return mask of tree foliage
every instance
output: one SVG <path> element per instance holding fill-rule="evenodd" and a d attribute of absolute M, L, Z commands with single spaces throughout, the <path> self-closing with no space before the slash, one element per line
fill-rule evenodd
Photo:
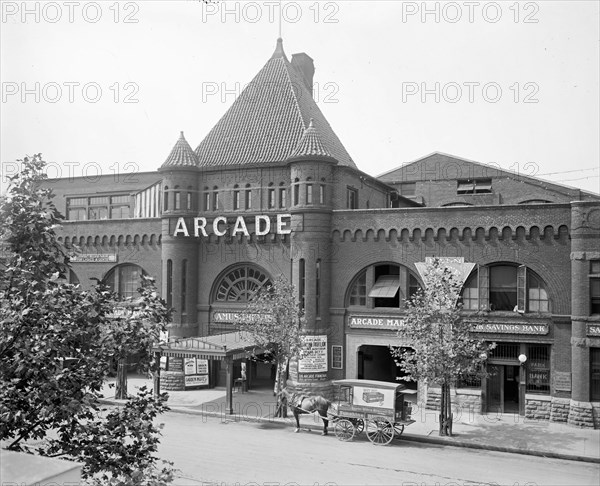
<path fill-rule="evenodd" d="M 124 311 L 114 312 L 121 304 L 115 294 L 100 283 L 88 292 L 66 282 L 70 259 L 54 232 L 63 219 L 52 201 L 52 191 L 42 186 L 44 162 L 40 154 L 24 159 L 22 171 L 11 179 L 8 195 L 1 200 L 0 218 L 3 222 L 1 237 L 3 250 L 0 277 L 0 438 L 9 449 L 80 460 L 84 463 L 83 476 L 91 484 L 166 484 L 172 475 L 170 465 L 160 471 L 156 466 L 158 459 L 152 455 L 157 449 L 159 431 L 151 421 L 166 409 L 166 395 L 155 397 L 145 391 L 130 399 L 123 410 L 108 411 L 99 407 L 100 391 L 108 374 L 111 361 L 133 350 L 139 353 L 141 367 L 148 369 L 153 366 L 151 348 L 171 316 L 148 277 L 140 290 L 141 298 Z"/>
<path fill-rule="evenodd" d="M 282 414 L 280 392 L 286 380 L 287 368 L 290 360 L 300 355 L 302 348 L 301 330 L 304 322 L 304 318 L 295 295 L 294 287 L 281 275 L 276 277 L 271 285 L 262 288 L 248 303 L 241 317 L 241 326 L 243 330 L 253 337 L 256 344 L 264 350 L 270 361 L 276 364 L 278 372 L 276 396 L 277 394 L 278 404 L 276 415 Z"/>
<path fill-rule="evenodd" d="M 442 390 L 442 401 L 440 427 L 440 435 L 451 435 L 450 386 L 458 380 L 477 376 L 484 377 L 483 365 L 489 353 L 496 345 L 487 343 L 473 334 L 475 324 L 463 319 L 459 302 L 462 283 L 455 270 L 446 266 L 438 259 L 433 259 L 432 263 L 428 264 L 424 277 L 424 289 L 419 290 L 413 298 L 408 301 L 403 325 L 398 332 L 398 336 L 404 341 L 410 344 L 410 348 L 395 347 L 392 352 L 399 366 L 407 374 L 403 379 L 410 381 L 424 380 L 430 385 L 439 385 Z"/>

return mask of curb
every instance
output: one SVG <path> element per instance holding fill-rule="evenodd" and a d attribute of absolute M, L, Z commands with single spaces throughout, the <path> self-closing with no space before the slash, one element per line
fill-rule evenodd
<path fill-rule="evenodd" d="M 554 459 L 593 463 L 600 464 L 600 458 L 558 453 L 498 446 L 493 445 L 462 441 L 454 439 L 448 439 L 410 434 L 405 433 L 401 436 L 402 440 L 413 442 L 474 449 L 516 454 L 527 455 Z M 236 422 L 268 423 L 284 427 L 294 424 L 287 423 L 284 419 L 277 419 L 265 417 L 249 417 L 238 414 L 228 415 L 218 412 L 207 411 L 175 406 L 170 407 L 170 412 L 187 415 L 212 417 L 219 418 L 224 420 L 231 419 Z M 122 406 L 124 402 L 112 399 L 100 399 L 99 402 L 105 404 Z M 303 424 L 301 428 L 313 430 L 321 431 L 323 427 L 311 424 Z"/>

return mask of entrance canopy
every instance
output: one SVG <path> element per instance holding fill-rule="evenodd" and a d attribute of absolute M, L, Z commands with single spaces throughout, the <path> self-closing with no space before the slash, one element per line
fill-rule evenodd
<path fill-rule="evenodd" d="M 249 353 L 260 354 L 265 351 L 255 343 L 251 335 L 245 332 L 239 331 L 236 332 L 211 336 L 182 338 L 154 347 L 155 352 L 161 351 L 162 356 L 173 357 L 209 359 L 214 360 L 225 360 L 226 358 L 234 360 L 247 357 Z"/>

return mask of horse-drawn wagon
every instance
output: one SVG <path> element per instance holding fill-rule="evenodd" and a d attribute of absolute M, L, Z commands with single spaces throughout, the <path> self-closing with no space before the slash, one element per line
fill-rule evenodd
<path fill-rule="evenodd" d="M 404 427 L 416 422 L 410 418 L 412 408 L 410 402 L 405 400 L 407 395 L 416 394 L 415 390 L 407 389 L 404 384 L 370 380 L 351 379 L 333 381 L 336 388 L 335 403 L 337 403 L 337 412 L 334 419 L 335 424 L 334 431 L 339 440 L 348 441 L 364 430 L 369 440 L 375 445 L 385 445 L 390 443 L 395 436 L 399 436 L 404 432 Z"/>

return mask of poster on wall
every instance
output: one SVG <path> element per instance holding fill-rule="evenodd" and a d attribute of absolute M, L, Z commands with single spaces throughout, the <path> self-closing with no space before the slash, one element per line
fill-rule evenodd
<path fill-rule="evenodd" d="M 209 373 L 208 368 L 208 360 L 206 359 L 196 359 L 196 373 L 200 375 L 206 375 Z"/>
<path fill-rule="evenodd" d="M 298 359 L 298 374 L 299 381 L 321 381 L 327 379 L 328 361 L 327 335 L 302 336 L 303 344 L 302 357 Z"/>
<path fill-rule="evenodd" d="M 185 358 L 184 367 L 185 371 L 185 375 L 192 375 L 197 374 L 196 369 L 196 358 Z"/>
<path fill-rule="evenodd" d="M 209 379 L 208 375 L 185 375 L 185 387 L 188 388 L 200 386 L 209 386 Z"/>
<path fill-rule="evenodd" d="M 184 363 L 183 358 L 179 357 L 169 357 L 168 360 L 167 369 L 168 371 L 177 372 L 183 372 L 184 370 Z"/>

